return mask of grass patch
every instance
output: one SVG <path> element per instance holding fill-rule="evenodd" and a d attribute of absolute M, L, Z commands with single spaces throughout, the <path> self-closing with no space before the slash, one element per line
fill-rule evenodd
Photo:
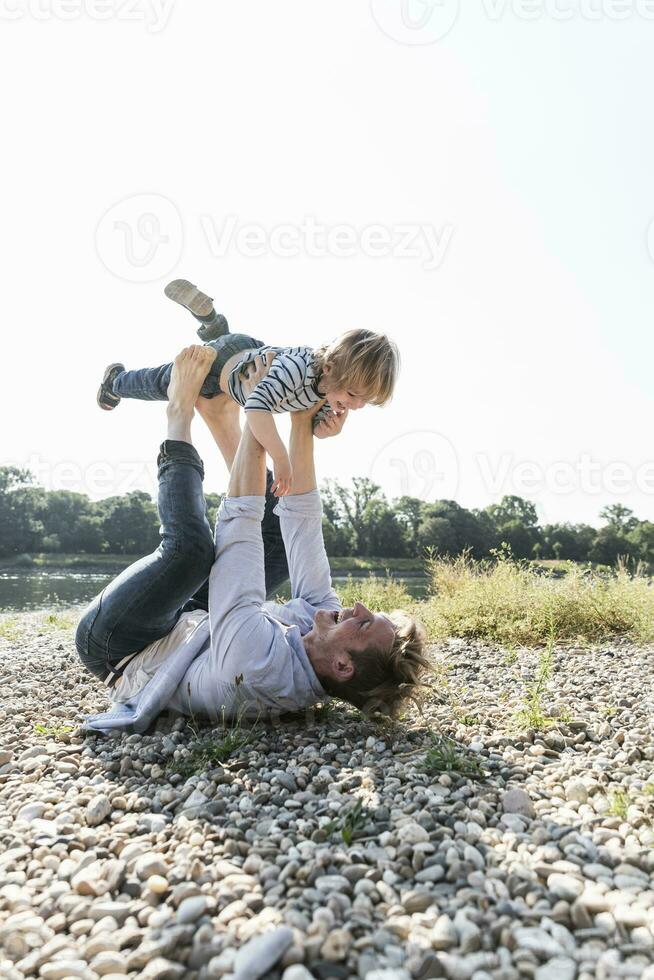
<path fill-rule="evenodd" d="M 610 793 L 607 798 L 608 802 L 607 814 L 626 820 L 628 807 L 632 804 L 628 793 L 620 789 L 616 789 Z"/>
<path fill-rule="evenodd" d="M 593 642 L 612 636 L 626 636 L 640 643 L 654 641 L 654 587 L 640 566 L 632 573 L 622 564 L 613 573 L 605 573 L 567 563 L 568 573 L 558 578 L 547 570 L 537 571 L 529 562 L 517 561 L 503 553 L 496 553 L 495 559 L 476 562 L 465 552 L 456 558 L 432 558 L 429 563 L 432 596 L 428 601 L 415 605 L 415 612 L 421 615 L 433 638 L 452 636 L 487 639 L 508 646 L 545 644 L 553 631 L 559 641 Z"/>
<path fill-rule="evenodd" d="M 523 706 L 515 713 L 513 721 L 517 728 L 539 731 L 549 727 L 555 724 L 555 719 L 546 714 L 542 702 L 542 694 L 551 675 L 554 637 L 551 633 L 546 648 L 540 655 L 538 672 L 535 681 L 528 685 L 523 701 Z"/>
<path fill-rule="evenodd" d="M 186 779 L 193 775 L 201 774 L 214 765 L 223 763 L 251 742 L 255 736 L 253 730 L 235 729 L 226 730 L 223 734 L 208 734 L 202 737 L 196 742 L 189 746 L 183 758 L 174 762 L 170 768 L 171 772 L 181 775 Z"/>
<path fill-rule="evenodd" d="M 431 735 L 431 746 L 428 748 L 424 762 L 424 769 L 431 773 L 457 773 L 465 778 L 480 779 L 484 777 L 484 772 L 478 759 L 461 748 L 453 739 L 442 736 Z"/>
<path fill-rule="evenodd" d="M 370 574 L 367 578 L 356 578 L 350 575 L 346 583 L 338 588 L 337 592 L 342 605 L 349 608 L 359 601 L 372 610 L 383 612 L 389 612 L 399 608 L 407 608 L 415 605 L 414 601 L 401 583 L 396 580 L 391 574 L 383 579 Z"/>
<path fill-rule="evenodd" d="M 188 725 L 195 738 L 186 749 L 182 758 L 174 761 L 168 768 L 169 772 L 181 775 L 185 778 L 203 773 L 216 764 L 222 764 L 253 741 L 259 733 L 259 727 L 256 720 L 250 727 L 243 727 L 242 718 L 228 719 L 223 708 L 221 724 L 216 728 L 207 732 L 201 732 L 195 716 L 191 715 Z"/>
<path fill-rule="evenodd" d="M 0 621 L 0 638 L 10 642 L 20 639 L 23 634 L 23 630 L 16 619 L 9 618 Z"/>
<path fill-rule="evenodd" d="M 73 621 L 65 615 L 57 612 L 53 612 L 45 615 L 41 623 L 41 625 L 48 629 L 57 630 L 71 630 L 75 625 Z"/>
<path fill-rule="evenodd" d="M 349 846 L 355 838 L 356 834 L 363 830 L 368 821 L 369 816 L 361 800 L 357 800 L 355 804 L 342 815 L 331 821 L 321 828 L 326 835 L 330 837 L 338 833 L 344 843 Z"/>
<path fill-rule="evenodd" d="M 48 725 L 41 723 L 36 723 L 34 726 L 35 733 L 58 740 L 74 731 L 74 726 L 70 725 Z"/>

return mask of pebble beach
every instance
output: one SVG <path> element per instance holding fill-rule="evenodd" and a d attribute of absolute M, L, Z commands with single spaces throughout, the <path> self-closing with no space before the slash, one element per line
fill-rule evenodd
<path fill-rule="evenodd" d="M 102 685 L 80 667 L 73 643 L 76 612 L 61 617 L 29 612 L 0 621 L 0 976 L 4 980 L 84 978 L 163 980 L 360 978 L 364 980 L 595 980 L 654 977 L 654 735 L 652 680 L 654 649 L 616 640 L 591 646 L 553 646 L 544 671 L 543 652 L 454 639 L 433 646 L 434 690 L 397 722 L 367 718 L 339 703 L 271 726 L 213 732 L 180 717 L 162 716 L 148 735 L 98 736 L 79 732 L 83 717 L 109 707 Z"/>

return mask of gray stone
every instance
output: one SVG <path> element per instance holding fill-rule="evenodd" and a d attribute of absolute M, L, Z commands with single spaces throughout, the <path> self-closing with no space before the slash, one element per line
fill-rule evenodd
<path fill-rule="evenodd" d="M 234 980 L 258 980 L 279 961 L 293 941 L 293 933 L 290 928 L 283 926 L 272 931 L 256 937 L 247 942 L 237 953 L 233 964 Z"/>
<path fill-rule="evenodd" d="M 180 904 L 177 911 L 176 918 L 177 923 L 182 924 L 187 924 L 195 921 L 203 915 L 207 908 L 207 898 L 203 895 L 196 895 L 184 899 Z"/>
<path fill-rule="evenodd" d="M 529 795 L 523 790 L 519 789 L 512 789 L 505 792 L 502 797 L 502 806 L 504 813 L 521 815 L 532 819 L 535 815 L 535 811 Z"/>

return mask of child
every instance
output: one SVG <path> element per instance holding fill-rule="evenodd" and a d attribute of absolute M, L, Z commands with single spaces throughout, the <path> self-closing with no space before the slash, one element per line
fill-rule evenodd
<path fill-rule="evenodd" d="M 385 336 L 366 330 L 350 330 L 330 344 L 314 349 L 307 346 L 285 347 L 270 346 L 248 335 L 230 333 L 225 318 L 215 312 L 211 299 L 186 280 L 175 280 L 165 288 L 166 295 L 189 310 L 201 323 L 198 333 L 217 354 L 199 394 L 210 399 L 221 393 L 229 394 L 248 414 L 248 423 L 254 435 L 272 458 L 275 478 L 273 489 L 277 496 L 289 493 L 292 483 L 290 459 L 271 415 L 283 412 L 304 410 L 327 398 L 327 403 L 317 412 L 315 424 L 319 429 L 321 421 L 361 408 L 366 404 L 383 405 L 391 398 L 399 369 L 399 353 L 395 344 Z M 113 363 L 106 369 L 97 397 L 98 404 L 105 410 L 113 410 L 123 397 L 151 400 L 166 400 L 172 365 L 126 371 L 122 363 Z M 267 375 L 247 396 L 243 389 L 244 372 L 257 356 L 274 354 Z"/>

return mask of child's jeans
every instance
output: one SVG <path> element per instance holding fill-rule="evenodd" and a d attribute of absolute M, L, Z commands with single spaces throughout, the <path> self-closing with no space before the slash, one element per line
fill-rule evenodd
<path fill-rule="evenodd" d="M 171 362 L 154 368 L 146 368 L 122 372 L 117 375 L 113 383 L 113 392 L 122 398 L 132 398 L 144 400 L 167 400 L 167 393 L 173 366 Z M 220 377 L 223 367 L 233 355 L 242 351 L 264 346 L 262 342 L 248 335 L 230 333 L 206 344 L 217 351 L 217 356 L 200 390 L 200 395 L 210 399 L 221 392 Z"/>

